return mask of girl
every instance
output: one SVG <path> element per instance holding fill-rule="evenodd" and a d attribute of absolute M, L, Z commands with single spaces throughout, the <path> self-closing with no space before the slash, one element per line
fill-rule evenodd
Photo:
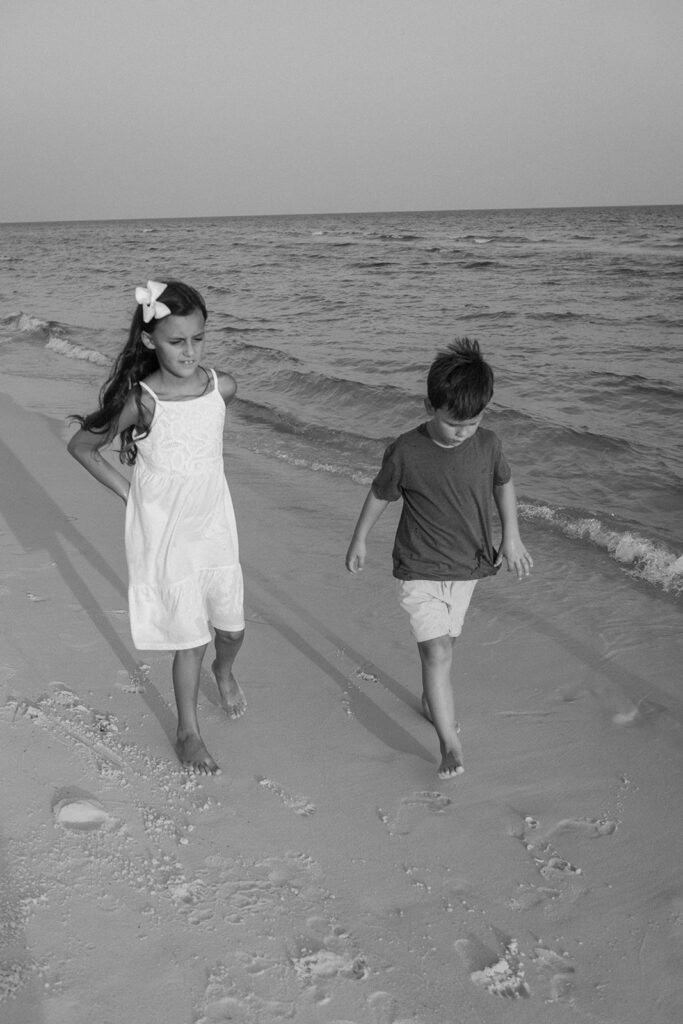
<path fill-rule="evenodd" d="M 90 415 L 73 417 L 81 426 L 68 445 L 69 452 L 100 482 L 126 502 L 125 543 L 129 577 L 129 602 L 132 638 L 137 649 L 174 651 L 172 675 L 178 715 L 177 752 L 181 763 L 197 773 L 212 774 L 221 771 L 201 739 L 196 715 L 201 664 L 214 626 L 216 655 L 212 666 L 224 710 L 232 719 L 243 715 L 247 703 L 231 669 L 244 637 L 243 585 L 234 512 L 221 458 L 225 406 L 236 395 L 236 385 L 232 376 L 202 366 L 207 312 L 203 297 L 193 288 L 176 280 L 165 284 L 149 281 L 146 288 L 136 288 L 137 306 L 126 343 L 99 395 L 99 408 Z M 99 453 L 120 435 L 120 462 L 134 467 L 131 482 Z"/>

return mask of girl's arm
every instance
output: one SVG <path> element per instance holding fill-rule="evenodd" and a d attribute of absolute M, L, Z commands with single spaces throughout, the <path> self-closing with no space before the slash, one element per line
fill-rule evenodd
<path fill-rule="evenodd" d="M 68 442 L 67 450 L 95 479 L 127 502 L 130 484 L 128 479 L 99 453 L 109 444 L 112 437 L 116 437 L 122 430 L 137 423 L 139 419 L 139 414 L 132 390 L 112 434 L 79 429 Z"/>
<path fill-rule="evenodd" d="M 368 494 L 358 519 L 350 545 L 348 549 L 345 561 L 346 567 L 350 572 L 354 573 L 362 571 L 366 558 L 366 540 L 369 533 L 388 505 L 389 501 L 377 498 L 371 488 Z"/>
<path fill-rule="evenodd" d="M 229 374 L 217 370 L 218 389 L 226 405 L 234 398 L 237 390 L 237 385 L 235 379 Z"/>
<path fill-rule="evenodd" d="M 501 521 L 503 537 L 501 545 L 495 565 L 501 565 L 504 557 L 509 571 L 514 568 L 519 579 L 529 575 L 533 562 L 521 540 L 518 527 L 516 494 L 512 478 L 506 483 L 494 488 L 494 497 Z"/>

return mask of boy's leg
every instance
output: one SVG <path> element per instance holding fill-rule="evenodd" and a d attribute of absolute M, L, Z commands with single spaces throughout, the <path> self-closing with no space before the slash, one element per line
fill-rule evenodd
<path fill-rule="evenodd" d="M 232 671 L 232 666 L 243 642 L 244 636 L 244 630 L 238 631 L 228 631 L 216 629 L 215 634 L 216 657 L 212 665 L 212 670 L 215 676 L 223 708 L 231 719 L 239 718 L 244 714 L 247 704 L 244 694 Z"/>
<path fill-rule="evenodd" d="M 440 778 L 450 778 L 464 771 L 462 749 L 458 735 L 458 727 L 455 717 L 455 707 L 451 676 L 452 654 L 454 638 L 444 635 L 434 639 L 418 642 L 418 647 L 422 668 L 423 696 L 430 713 L 430 717 L 439 737 L 441 756 L 441 761 L 438 772 Z"/>
<path fill-rule="evenodd" d="M 199 773 L 212 774 L 221 770 L 208 752 L 200 735 L 197 714 L 197 703 L 201 665 L 207 644 L 198 647 L 176 651 L 174 656 L 172 674 L 178 717 L 177 741 L 176 748 L 181 763 Z"/>

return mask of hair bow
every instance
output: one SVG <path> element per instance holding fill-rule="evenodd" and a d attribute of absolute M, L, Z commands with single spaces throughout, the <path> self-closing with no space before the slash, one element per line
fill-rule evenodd
<path fill-rule="evenodd" d="M 142 306 L 142 314 L 144 323 L 148 323 L 153 319 L 160 319 L 170 314 L 171 310 L 163 303 L 158 301 L 159 296 L 163 293 L 166 288 L 166 284 L 149 280 L 146 287 L 136 287 L 135 292 L 136 302 Z"/>

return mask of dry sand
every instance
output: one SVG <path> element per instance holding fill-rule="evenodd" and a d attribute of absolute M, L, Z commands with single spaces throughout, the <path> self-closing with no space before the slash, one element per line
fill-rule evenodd
<path fill-rule="evenodd" d="M 521 584 L 505 574 L 478 587 L 459 647 L 455 682 L 467 771 L 452 782 L 437 779 L 437 737 L 419 712 L 418 661 L 389 577 L 393 512 L 373 532 L 369 566 L 360 578 L 344 573 L 343 556 L 364 492 L 359 486 L 241 452 L 226 452 L 247 585 L 247 638 L 235 670 L 250 702 L 245 717 L 233 723 L 222 714 L 207 670 L 199 697 L 205 742 L 224 770 L 216 779 L 198 779 L 179 770 L 171 744 L 175 723 L 168 654 L 135 652 L 128 635 L 121 505 L 65 455 L 66 413 L 89 403 L 73 384 L 5 374 L 0 397 L 0 768 L 4 780 L 0 848 L 0 1019 L 6 1024 L 206 1024 L 225 1021 L 360 1024 L 594 1023 L 677 1024 L 683 1019 L 683 908 L 681 798 L 680 614 L 675 606 L 541 529 L 523 533 L 537 564 L 533 578 Z"/>

